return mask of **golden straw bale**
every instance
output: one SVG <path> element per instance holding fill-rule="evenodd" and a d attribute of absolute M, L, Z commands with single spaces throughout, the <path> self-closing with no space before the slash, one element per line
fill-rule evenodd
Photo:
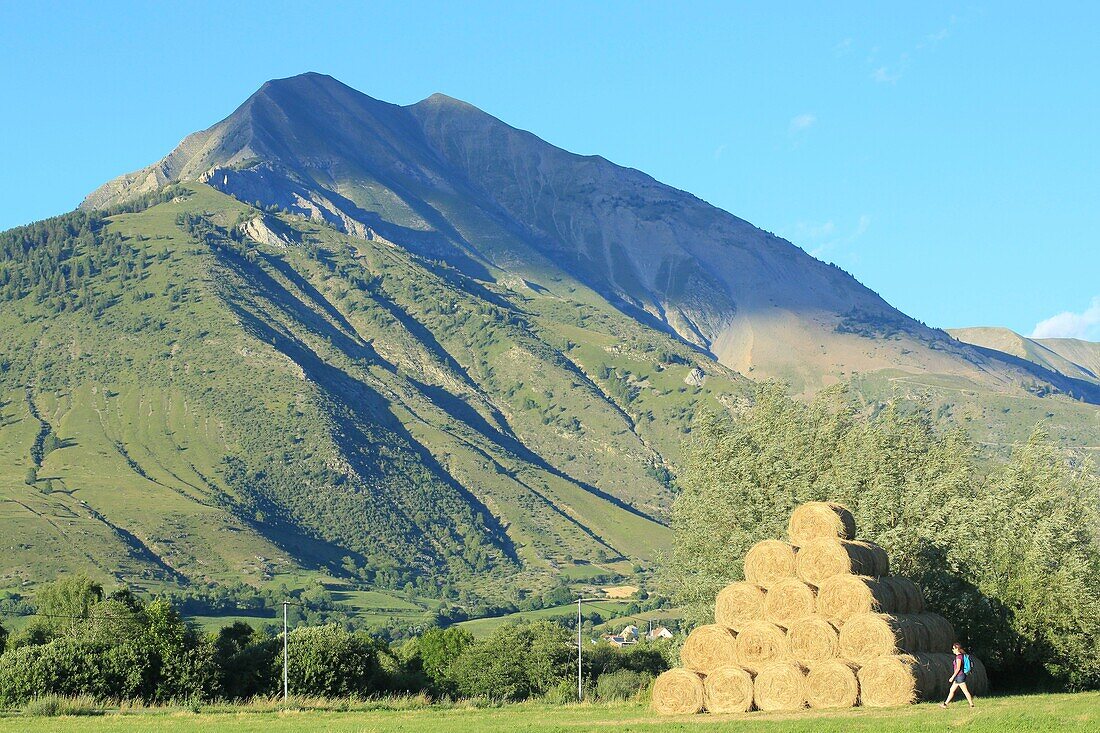
<path fill-rule="evenodd" d="M 828 618 L 842 622 L 859 613 L 890 613 L 898 610 L 896 598 L 891 585 L 885 582 L 888 578 L 876 579 L 868 576 L 841 574 L 822 580 L 817 595 L 817 612 Z"/>
<path fill-rule="evenodd" d="M 839 656 L 861 664 L 875 657 L 917 652 L 938 651 L 942 637 L 938 636 L 943 624 L 950 625 L 933 614 L 885 614 L 865 613 L 852 616 L 841 626 L 839 636 Z M 934 631 L 937 636 L 930 636 L 929 624 Z"/>
<path fill-rule="evenodd" d="M 858 541 L 854 543 L 864 548 L 867 553 L 869 553 L 874 571 L 868 574 L 877 577 L 881 577 L 889 575 L 889 557 L 885 549 L 874 543 L 867 541 Z"/>
<path fill-rule="evenodd" d="M 788 527 L 789 538 L 792 543 L 799 546 L 814 539 L 825 538 L 852 540 L 856 535 L 856 527 L 854 517 L 848 509 L 838 504 L 827 502 L 807 502 L 795 508 L 789 520 Z"/>
<path fill-rule="evenodd" d="M 804 664 L 836 658 L 839 653 L 839 638 L 837 628 L 820 614 L 794 620 L 787 628 L 788 649 L 794 659 Z"/>
<path fill-rule="evenodd" d="M 736 637 L 734 645 L 734 663 L 754 673 L 763 666 L 774 661 L 787 661 L 792 660 L 784 629 L 766 621 L 755 621 L 743 625 Z"/>
<path fill-rule="evenodd" d="M 752 709 L 754 689 L 752 675 L 738 666 L 726 666 L 714 670 L 704 679 L 704 697 L 706 710 L 713 713 L 730 713 L 747 712 Z"/>
<path fill-rule="evenodd" d="M 923 627 L 926 639 L 925 643 L 920 651 L 939 653 L 948 653 L 956 639 L 954 629 L 950 622 L 942 616 L 932 613 L 921 613 L 910 616 Z"/>
<path fill-rule="evenodd" d="M 907 578 L 900 576 L 888 576 L 879 579 L 885 584 L 889 586 L 895 600 L 893 612 L 900 613 L 922 613 L 925 609 L 923 593 L 917 585 Z"/>
<path fill-rule="evenodd" d="M 800 548 L 796 558 L 796 571 L 799 578 L 816 587 L 820 587 L 823 581 L 836 575 L 843 574 L 874 576 L 879 576 L 882 565 L 877 546 L 862 542 L 853 542 L 824 538 L 809 542 Z"/>
<path fill-rule="evenodd" d="M 736 665 L 735 636 L 727 627 L 716 624 L 698 626 L 688 635 L 680 652 L 681 663 L 690 671 L 709 674 L 711 670 L 724 666 Z"/>
<path fill-rule="evenodd" d="M 760 710 L 771 711 L 791 711 L 803 708 L 806 704 L 806 681 L 804 667 L 794 662 L 771 662 L 762 667 L 754 679 L 754 703 Z"/>
<path fill-rule="evenodd" d="M 759 619 L 764 616 L 765 600 L 765 592 L 763 588 L 748 582 L 737 582 L 726 586 L 718 593 L 715 604 L 715 623 L 735 631 L 746 622 Z"/>
<path fill-rule="evenodd" d="M 919 663 L 916 657 L 908 655 L 892 655 L 871 659 L 859 669 L 857 675 L 860 691 L 860 703 L 868 707 L 888 707 L 908 705 L 920 700 L 930 700 L 938 696 L 933 671 L 924 663 Z"/>
<path fill-rule="evenodd" d="M 666 671 L 657 677 L 653 685 L 651 705 L 654 711 L 661 715 L 678 715 L 700 713 L 704 706 L 704 685 L 700 675 L 682 668 L 677 668 Z"/>
<path fill-rule="evenodd" d="M 768 621 L 784 627 L 794 620 L 811 615 L 815 612 L 816 600 L 816 594 L 813 588 L 797 578 L 788 578 L 774 582 L 766 594 L 764 608 L 764 618 Z"/>
<path fill-rule="evenodd" d="M 744 565 L 745 577 L 747 581 L 768 589 L 775 581 L 795 576 L 796 548 L 788 543 L 778 540 L 765 540 L 754 545 L 745 556 Z"/>
<path fill-rule="evenodd" d="M 913 655 L 923 670 L 929 677 L 928 683 L 929 691 L 928 696 L 932 699 L 944 699 L 950 686 L 954 668 L 954 655 L 946 653 L 922 653 Z M 967 687 L 973 695 L 984 695 L 988 693 L 988 679 L 984 666 L 978 658 L 971 655 L 971 670 L 966 679 Z"/>
<path fill-rule="evenodd" d="M 807 665 L 806 684 L 806 697 L 810 708 L 825 709 L 850 708 L 857 704 L 859 697 L 859 686 L 855 666 L 845 661 L 834 659 L 814 662 Z"/>
<path fill-rule="evenodd" d="M 988 694 L 989 688 L 989 682 L 986 670 L 983 663 L 975 656 L 971 655 L 972 670 L 967 676 L 967 685 L 972 694 L 977 695 L 984 695 Z"/>

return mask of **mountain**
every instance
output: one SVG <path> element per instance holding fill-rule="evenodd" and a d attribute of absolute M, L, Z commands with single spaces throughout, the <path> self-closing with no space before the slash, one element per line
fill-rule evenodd
<path fill-rule="evenodd" d="M 1046 365 L 965 343 L 905 316 L 846 273 L 718 208 L 603 158 L 574 155 L 442 94 L 404 108 L 373 99 L 323 75 L 307 74 L 265 84 L 224 121 L 188 137 L 163 160 L 91 192 L 78 211 L 0 234 L 0 533 L 0 589 L 79 569 L 150 588 L 273 582 L 294 586 L 316 576 L 470 604 L 598 577 L 644 575 L 669 544 L 667 518 L 683 441 L 698 410 L 730 410 L 752 396 L 751 378 L 782 377 L 800 395 L 846 379 L 870 404 L 895 395 L 930 395 L 943 413 L 959 415 L 987 443 L 1018 441 L 1044 415 L 1057 415 L 1067 444 L 1095 445 L 1097 384 Z"/>
<path fill-rule="evenodd" d="M 1100 343 L 1070 338 L 1057 338 L 1035 339 L 1022 336 L 1009 329 L 994 327 L 971 327 L 973 328 L 949 329 L 948 333 L 960 341 L 980 347 L 993 350 L 1028 361 L 1047 369 L 1077 380 L 1100 383 Z"/>

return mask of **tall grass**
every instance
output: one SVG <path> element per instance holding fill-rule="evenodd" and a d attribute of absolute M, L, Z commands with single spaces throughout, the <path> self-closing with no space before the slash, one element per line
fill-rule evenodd
<path fill-rule="evenodd" d="M 22 711 L 25 716 L 39 717 L 79 716 L 102 715 L 104 711 L 95 699 L 86 695 L 71 697 L 50 694 L 37 697 L 25 704 Z"/>

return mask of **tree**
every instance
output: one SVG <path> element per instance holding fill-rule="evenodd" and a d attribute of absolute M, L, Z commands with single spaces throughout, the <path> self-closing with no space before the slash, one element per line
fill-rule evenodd
<path fill-rule="evenodd" d="M 1100 482 L 1090 465 L 1074 465 L 1064 451 L 1050 444 L 1043 430 L 1036 430 L 1025 445 L 1014 449 L 1011 461 L 990 473 L 990 500 L 974 508 L 976 532 L 968 544 L 982 549 L 971 558 L 973 576 L 980 593 L 996 602 L 990 610 L 994 618 L 993 628 L 972 634 L 997 655 L 997 665 L 1022 674 L 1040 664 L 1054 682 L 1076 689 L 1100 687 L 1100 552 L 1098 544 Z"/>
<path fill-rule="evenodd" d="M 420 659 L 423 671 L 436 686 L 447 691 L 450 687 L 446 674 L 449 667 L 474 641 L 473 635 L 459 627 L 453 626 L 446 629 L 432 628 L 416 640 L 416 650 Z"/>
<path fill-rule="evenodd" d="M 463 695 L 510 701 L 521 700 L 547 692 L 554 684 L 569 677 L 574 659 L 568 634 L 564 629 L 544 621 L 501 627 L 488 637 L 468 645 L 449 667 L 447 675 L 454 687 Z"/>
<path fill-rule="evenodd" d="M 103 587 L 82 573 L 74 576 L 61 578 L 42 588 L 36 595 L 36 604 L 40 615 L 44 617 L 46 626 L 55 632 L 75 636 L 81 627 L 82 622 L 89 617 L 91 609 L 103 599 Z"/>
<path fill-rule="evenodd" d="M 350 633 L 335 625 L 299 628 L 289 633 L 288 652 L 289 656 L 288 681 L 290 691 L 295 695 L 337 697 L 345 697 L 350 695 L 367 696 L 377 691 L 382 685 L 376 642 L 366 636 Z M 281 679 L 282 658 L 280 654 L 274 664 Z"/>
<path fill-rule="evenodd" d="M 3 653 L 5 649 L 9 633 L 0 623 L 0 654 L 4 654 Z"/>

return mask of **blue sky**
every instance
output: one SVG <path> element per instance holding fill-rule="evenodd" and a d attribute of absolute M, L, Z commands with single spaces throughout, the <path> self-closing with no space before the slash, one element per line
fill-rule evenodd
<path fill-rule="evenodd" d="M 676 3 L 354 3 L 28 3 L 0 0 L 0 75 L 5 101 L 0 119 L 0 229 L 69 210 L 102 181 L 158 160 L 183 137 L 226 116 L 265 80 L 312 70 L 327 73 L 373 96 L 405 105 L 441 90 L 570 150 L 599 154 L 695 194 L 840 265 L 908 314 L 935 326 L 1004 325 L 1024 333 L 1100 338 L 1100 56 L 1095 39 L 1100 7 L 1089 3 Z"/>

